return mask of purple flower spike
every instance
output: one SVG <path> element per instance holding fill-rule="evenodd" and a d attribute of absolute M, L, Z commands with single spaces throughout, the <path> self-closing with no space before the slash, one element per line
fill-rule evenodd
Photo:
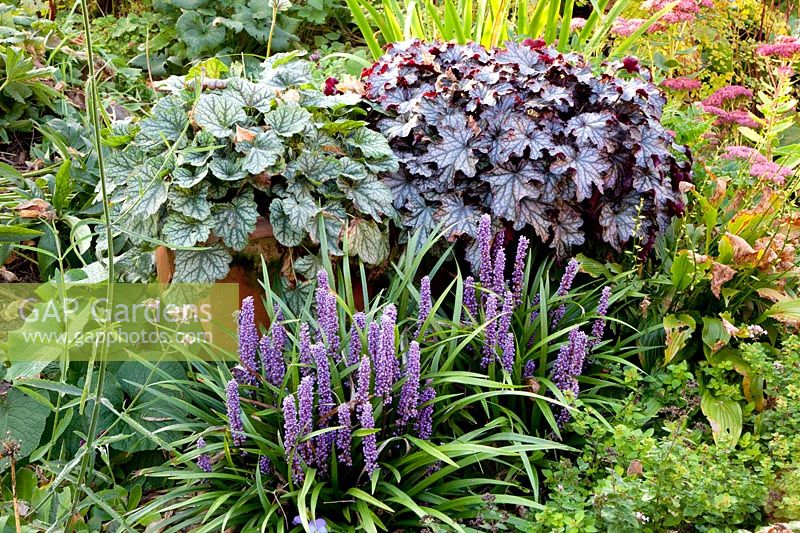
<path fill-rule="evenodd" d="M 313 377 L 307 376 L 302 379 L 297 391 L 299 404 L 298 419 L 301 437 L 310 433 L 314 430 L 313 417 L 313 400 L 314 396 Z M 301 456 L 308 465 L 313 463 L 311 443 L 307 441 L 300 444 L 298 448 Z"/>
<path fill-rule="evenodd" d="M 522 301 L 523 282 L 525 262 L 529 246 L 529 241 L 526 237 L 522 236 L 519 239 L 515 259 L 514 267 L 512 275 L 512 289 L 514 296 L 515 305 L 517 306 L 521 305 Z"/>
<path fill-rule="evenodd" d="M 582 371 L 587 350 L 588 339 L 587 335 L 576 328 L 569 333 L 569 342 L 562 346 L 552 368 L 551 379 L 556 386 L 564 393 L 571 392 L 574 399 L 578 397 L 579 391 L 578 377 Z M 563 426 L 570 418 L 569 412 L 565 407 L 557 415 L 558 426 Z"/>
<path fill-rule="evenodd" d="M 414 336 L 419 336 L 424 333 L 423 329 L 424 325 L 430 314 L 432 307 L 432 301 L 430 281 L 430 276 L 424 276 L 421 281 L 420 288 L 419 313 L 417 321 L 417 330 Z"/>
<path fill-rule="evenodd" d="M 501 295 L 505 290 L 506 283 L 505 282 L 505 273 L 506 255 L 503 246 L 498 245 L 495 252 L 492 289 L 496 294 Z"/>
<path fill-rule="evenodd" d="M 282 352 L 276 347 L 275 332 L 274 330 L 271 335 L 262 337 L 259 344 L 261 357 L 262 366 L 266 380 L 271 384 L 276 387 L 280 386 L 283 382 L 286 370 Z"/>
<path fill-rule="evenodd" d="M 271 464 L 269 457 L 265 456 L 261 456 L 258 462 L 259 472 L 263 475 L 269 475 L 272 469 Z"/>
<path fill-rule="evenodd" d="M 526 379 L 531 378 L 535 377 L 536 363 L 534 360 L 527 360 L 524 366 L 523 373 L 522 377 Z"/>
<path fill-rule="evenodd" d="M 284 448 L 287 461 L 291 461 L 292 467 L 292 475 L 293 481 L 297 484 L 302 483 L 304 476 L 299 457 L 300 453 L 298 443 L 301 432 L 301 427 L 298 418 L 296 403 L 293 395 L 287 395 L 283 401 L 284 431 Z"/>
<path fill-rule="evenodd" d="M 403 429 L 411 419 L 417 417 L 417 406 L 419 399 L 420 371 L 420 346 L 418 342 L 412 341 L 408 349 L 405 373 L 406 379 L 402 387 L 398 407 L 398 420 L 397 425 Z"/>
<path fill-rule="evenodd" d="M 434 408 L 433 401 L 436 396 L 435 391 L 431 385 L 431 380 L 426 381 L 426 387 L 419 395 L 418 413 L 415 425 L 415 429 L 417 434 L 420 439 L 427 440 L 432 436 L 433 430 L 433 416 Z"/>
<path fill-rule="evenodd" d="M 234 446 L 240 446 L 244 444 L 245 440 L 245 436 L 243 428 L 241 407 L 239 397 L 239 384 L 234 378 L 227 383 L 226 390 L 226 400 L 227 414 L 232 438 Z"/>
<path fill-rule="evenodd" d="M 351 366 L 358 363 L 361 355 L 362 347 L 360 332 L 364 331 L 366 327 L 366 318 L 363 312 L 358 312 L 353 317 L 353 324 L 350 330 L 350 336 L 349 355 L 347 365 Z"/>
<path fill-rule="evenodd" d="M 480 220 L 477 232 L 477 238 L 480 255 L 480 261 L 479 280 L 483 288 L 490 288 L 492 285 L 492 273 L 491 246 L 492 241 L 491 228 L 491 219 L 488 214 L 484 214 Z"/>
<path fill-rule="evenodd" d="M 367 340 L 368 342 L 368 352 L 374 366 L 378 366 L 381 355 L 381 330 L 380 326 L 377 322 L 373 321 L 369 323 Z"/>
<path fill-rule="evenodd" d="M 372 433 L 373 434 L 365 435 L 362 439 L 363 452 L 365 463 L 365 469 L 370 476 L 377 467 L 378 454 L 376 434 Z M 360 405 L 360 410 L 359 423 L 363 429 L 375 429 L 375 422 L 371 403 L 367 402 Z"/>
<path fill-rule="evenodd" d="M 605 330 L 605 325 L 606 321 L 604 317 L 607 315 L 609 305 L 609 301 L 612 291 L 611 287 L 607 286 L 602 290 L 597 309 L 597 313 L 600 318 L 596 319 L 593 324 L 591 333 L 590 348 L 592 348 L 602 340 Z"/>
<path fill-rule="evenodd" d="M 281 352 L 285 349 L 288 338 L 288 335 L 284 326 L 283 327 L 284 316 L 277 303 L 274 308 L 274 319 L 270 329 L 270 333 L 273 338 L 274 347 Z"/>
<path fill-rule="evenodd" d="M 341 428 L 337 431 L 336 440 L 336 446 L 339 452 L 338 458 L 340 462 L 348 466 L 352 466 L 352 459 L 350 450 L 352 441 L 352 431 L 351 414 L 349 404 L 343 403 L 338 408 L 338 421 Z"/>
<path fill-rule="evenodd" d="M 213 466 L 212 468 L 211 458 L 206 454 L 201 454 L 197 459 L 197 465 L 203 472 L 208 473 L 212 472 Z"/>
<path fill-rule="evenodd" d="M 375 391 L 376 395 L 383 398 L 385 405 L 389 405 L 392 400 L 391 392 L 393 383 L 399 376 L 399 362 L 396 356 L 395 347 L 395 332 L 394 327 L 395 323 L 391 314 L 384 313 L 381 319 L 380 346 L 380 352 L 375 365 Z"/>
<path fill-rule="evenodd" d="M 206 454 L 201 454 L 197 459 L 197 465 L 203 472 L 210 473 L 212 470 L 212 466 L 210 457 Z M 196 444 L 197 448 L 201 450 L 205 448 L 206 444 L 205 440 L 201 437 L 197 439 Z"/>
<path fill-rule="evenodd" d="M 572 258 L 567 265 L 556 293 L 556 296 L 563 297 L 567 295 L 571 288 L 575 277 L 579 268 L 579 262 L 574 258 Z M 561 303 L 551 316 L 551 326 L 554 330 L 563 318 L 566 311 L 566 303 Z"/>
<path fill-rule="evenodd" d="M 314 344 L 312 349 L 317 371 L 317 389 L 319 397 L 319 416 L 324 417 L 334 406 L 329 363 L 328 354 L 324 345 L 320 344 Z M 316 438 L 316 463 L 322 473 L 326 471 L 330 451 L 334 436 L 331 432 L 323 434 Z M 327 422 L 324 422 L 320 428 L 327 427 Z"/>
<path fill-rule="evenodd" d="M 313 364 L 313 356 L 311 352 L 311 344 L 310 329 L 308 323 L 303 323 L 301 326 L 299 336 L 299 360 L 301 364 L 300 372 L 302 377 L 310 375 L 312 370 L 311 367 Z"/>
<path fill-rule="evenodd" d="M 485 339 L 483 349 L 483 355 L 481 364 L 484 369 L 490 364 L 494 362 L 498 340 L 498 323 L 497 319 L 499 310 L 497 298 L 493 293 L 487 298 L 485 320 L 486 324 L 485 333 Z"/>
<path fill-rule="evenodd" d="M 254 314 L 254 298 L 250 296 L 242 299 L 241 309 L 238 316 L 238 352 L 241 363 L 246 370 L 252 375 L 247 384 L 255 384 L 255 374 L 259 371 L 256 355 L 258 346 L 259 336 L 255 323 Z"/>
<path fill-rule="evenodd" d="M 317 275 L 317 287 L 315 295 L 316 300 L 318 320 L 321 336 L 327 344 L 329 352 L 337 363 L 340 361 L 341 357 L 339 350 L 340 346 L 339 329 L 339 322 L 337 310 L 337 302 L 335 294 L 330 290 L 328 276 L 325 270 L 321 268 Z"/>
<path fill-rule="evenodd" d="M 471 316 L 467 316 L 467 314 L 462 311 L 462 323 L 472 323 L 478 316 L 478 308 L 474 278 L 472 276 L 468 276 L 465 280 L 464 285 L 463 304 L 464 310 L 468 311 Z"/>
<path fill-rule="evenodd" d="M 515 358 L 515 349 L 514 336 L 511 327 L 512 314 L 514 309 L 514 297 L 511 291 L 506 290 L 505 293 L 501 316 L 500 316 L 497 328 L 497 341 L 502 351 L 501 359 L 501 363 L 504 369 L 509 372 L 512 371 Z"/>
<path fill-rule="evenodd" d="M 370 393 L 371 370 L 370 357 L 364 355 L 361 360 L 357 375 L 357 380 L 356 399 L 361 403 L 369 401 Z"/>

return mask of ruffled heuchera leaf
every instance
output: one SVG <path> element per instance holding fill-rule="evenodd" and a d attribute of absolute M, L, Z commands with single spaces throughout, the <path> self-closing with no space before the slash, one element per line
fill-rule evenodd
<path fill-rule="evenodd" d="M 603 228 L 603 238 L 617 250 L 621 251 L 623 243 L 627 242 L 634 234 L 636 230 L 638 218 L 639 197 L 629 197 L 617 203 L 607 202 L 602 204 L 599 221 Z"/>
<path fill-rule="evenodd" d="M 534 180 L 541 181 L 541 174 L 535 166 L 527 162 L 516 165 L 508 165 L 496 168 L 490 173 L 484 176 L 484 180 L 491 184 L 491 195 L 490 206 L 495 215 L 512 221 L 516 216 L 517 207 L 522 198 L 534 197 L 538 196 L 538 192 L 533 183 Z"/>
<path fill-rule="evenodd" d="M 290 218 L 283 205 L 284 200 L 280 198 L 274 198 L 270 204 L 269 213 L 269 219 L 273 229 L 275 237 L 281 245 L 288 247 L 300 246 L 306 234 L 306 229 L 296 227 L 291 223 Z"/>
<path fill-rule="evenodd" d="M 196 124 L 218 138 L 225 138 L 233 135 L 235 125 L 246 121 L 247 117 L 240 102 L 229 96 L 218 94 L 202 94 L 195 105 L 193 117 Z"/>
<path fill-rule="evenodd" d="M 220 243 L 215 243 L 202 250 L 176 250 L 175 255 L 175 273 L 173 279 L 174 283 L 212 283 L 225 278 L 229 271 L 229 266 L 232 258 L 225 246 Z"/>
<path fill-rule="evenodd" d="M 216 157 L 212 159 L 208 167 L 212 174 L 219 179 L 225 181 L 240 181 L 247 177 L 247 172 L 242 169 L 242 160 L 232 154 L 225 157 Z"/>
<path fill-rule="evenodd" d="M 178 213 L 196 220 L 205 220 L 211 215 L 211 205 L 207 198 L 209 188 L 207 184 L 203 184 L 195 189 L 176 187 L 171 188 L 168 195 L 170 208 Z"/>
<path fill-rule="evenodd" d="M 534 233 L 562 256 L 587 239 L 617 247 L 634 237 L 619 199 L 635 196 L 643 199 L 637 232 L 645 246 L 653 245 L 655 237 L 683 207 L 677 184 L 690 179 L 691 162 L 684 149 L 674 146 L 671 137 L 659 123 L 665 99 L 649 81 L 620 70 L 620 63 L 608 63 L 602 76 L 594 76 L 591 66 L 576 54 L 565 54 L 534 41 L 507 43 L 506 49 L 488 50 L 474 44 L 404 42 L 390 46 L 385 55 L 363 74 L 365 97 L 383 108 L 386 115 L 377 126 L 387 137 L 402 167 L 396 171 L 388 170 L 383 178 L 395 194 L 395 203 L 408 230 L 430 231 L 431 218 L 453 224 L 453 238 L 467 233 L 475 214 L 485 212 L 520 231 Z"/>
<path fill-rule="evenodd" d="M 208 168 L 204 166 L 201 170 L 197 171 L 183 167 L 179 167 L 174 169 L 171 175 L 172 181 L 173 184 L 186 189 L 189 189 L 202 181 L 208 175 Z"/>
<path fill-rule="evenodd" d="M 339 161 L 333 157 L 320 152 L 310 151 L 304 151 L 293 161 L 288 166 L 286 172 L 287 177 L 291 177 L 296 179 L 301 177 L 309 180 L 316 185 L 322 184 L 324 182 L 338 177 L 341 171 L 342 167 Z"/>
<path fill-rule="evenodd" d="M 362 219 L 354 219 L 348 226 L 346 233 L 347 235 L 350 255 L 356 255 L 366 263 L 373 265 L 377 265 L 385 261 L 389 254 L 388 236 L 383 234 L 381 230 L 375 222 Z"/>
<path fill-rule="evenodd" d="M 243 78 L 235 78 L 228 81 L 226 88 L 223 94 L 236 100 L 245 108 L 252 108 L 264 113 L 269 112 L 272 108 L 275 97 L 274 91 L 264 83 L 255 83 Z"/>
<path fill-rule="evenodd" d="M 439 132 L 442 138 L 430 147 L 428 153 L 421 158 L 422 161 L 436 164 L 443 177 L 447 182 L 453 180 L 456 172 L 460 172 L 469 177 L 475 176 L 478 157 L 476 150 L 484 145 L 479 138 L 480 131 L 475 127 L 468 127 L 466 120 L 462 127 L 450 126 L 444 126 Z"/>
<path fill-rule="evenodd" d="M 299 230 L 306 229 L 319 212 L 319 208 L 314 202 L 313 198 L 307 194 L 302 194 L 297 196 L 289 196 L 283 199 L 283 211 L 287 216 L 291 225 Z"/>
<path fill-rule="evenodd" d="M 217 204 L 212 208 L 213 232 L 224 241 L 226 245 L 236 250 L 241 250 L 247 245 L 250 234 L 255 228 L 258 215 L 253 196 L 253 192 L 249 190 L 239 195 L 229 203 Z"/>
<path fill-rule="evenodd" d="M 323 237 L 326 241 L 327 247 L 329 254 L 338 256 L 345 255 L 340 246 L 344 227 L 348 217 L 347 212 L 341 204 L 337 202 L 335 202 L 324 205 L 320 212 L 324 234 L 320 237 L 319 226 L 319 217 L 316 217 L 308 227 L 309 236 L 312 242 L 316 244 L 320 244 Z"/>
<path fill-rule="evenodd" d="M 172 214 L 167 217 L 162 231 L 164 241 L 169 244 L 176 247 L 191 246 L 195 246 L 196 243 L 206 241 L 210 234 L 211 228 L 207 221 L 194 219 L 178 214 Z"/>
<path fill-rule="evenodd" d="M 144 216 L 155 215 L 166 201 L 168 196 L 168 185 L 158 176 L 148 180 L 146 176 L 142 176 L 141 181 L 137 181 L 137 184 L 132 184 L 128 191 L 128 196 L 123 209 L 140 213 Z"/>
<path fill-rule="evenodd" d="M 311 121 L 311 114 L 303 108 L 295 105 L 282 105 L 282 106 L 268 113 L 264 116 L 264 120 L 271 126 L 273 131 L 281 136 L 288 137 L 299 133 L 309 126 Z"/>
<path fill-rule="evenodd" d="M 250 141 L 245 141 L 241 142 L 236 145 L 236 150 L 242 153 L 246 154 L 242 163 L 242 169 L 251 174 L 259 174 L 277 163 L 285 149 L 281 141 L 273 131 L 259 133 Z"/>
<path fill-rule="evenodd" d="M 346 138 L 346 142 L 349 146 L 360 149 L 365 158 L 393 158 L 394 155 L 385 137 L 378 132 L 369 129 L 365 127 L 360 127 Z"/>
<path fill-rule="evenodd" d="M 347 189 L 346 193 L 348 198 L 352 200 L 358 209 L 363 213 L 371 216 L 375 221 L 380 222 L 383 216 L 388 215 L 394 212 L 392 205 L 393 200 L 391 192 L 385 184 L 373 178 L 369 178 L 355 183 L 353 187 Z"/>
<path fill-rule="evenodd" d="M 182 99 L 178 96 L 170 95 L 158 101 L 152 110 L 150 116 L 139 123 L 140 134 L 137 140 L 142 141 L 146 140 L 157 145 L 165 141 L 180 141 L 178 148 L 185 144 L 185 132 L 188 125 L 188 117 Z"/>
<path fill-rule="evenodd" d="M 557 219 L 553 226 L 553 238 L 550 247 L 555 249 L 559 256 L 566 256 L 568 251 L 574 246 L 580 245 L 584 243 L 585 238 L 583 233 L 580 229 L 583 224 L 582 220 L 577 212 L 569 208 L 563 208 L 559 211 Z"/>
<path fill-rule="evenodd" d="M 597 149 L 586 147 L 580 150 L 565 145 L 558 150 L 559 157 L 552 163 L 550 168 L 552 172 L 563 175 L 571 171 L 571 177 L 576 186 L 576 195 L 579 202 L 591 197 L 593 192 L 593 184 L 601 192 L 603 192 L 604 176 L 610 165 Z"/>

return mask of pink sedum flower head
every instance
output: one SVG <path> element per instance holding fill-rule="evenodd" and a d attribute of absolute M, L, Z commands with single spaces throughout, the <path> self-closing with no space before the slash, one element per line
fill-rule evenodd
<path fill-rule="evenodd" d="M 680 77 L 676 78 L 669 78 L 664 80 L 661 84 L 661 86 L 667 89 L 675 91 L 689 91 L 701 88 L 702 84 L 699 80 L 686 77 Z"/>

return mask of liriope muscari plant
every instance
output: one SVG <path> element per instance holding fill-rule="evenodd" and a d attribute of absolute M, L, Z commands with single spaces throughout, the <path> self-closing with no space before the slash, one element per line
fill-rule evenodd
<path fill-rule="evenodd" d="M 451 240 L 463 236 L 473 243 L 481 214 L 489 212 L 498 223 L 534 234 L 563 258 L 574 248 L 591 240 L 620 249 L 633 238 L 650 245 L 658 232 L 664 230 L 672 215 L 682 213 L 683 205 L 678 183 L 690 179 L 690 165 L 681 148 L 659 122 L 666 99 L 634 58 L 605 64 L 599 76 L 578 54 L 563 54 L 539 41 L 527 40 L 521 43 L 508 42 L 504 48 L 488 50 L 476 44 L 426 43 L 415 40 L 391 44 L 383 57 L 363 74 L 366 96 L 391 116 L 378 116 L 377 125 L 388 138 L 401 163 L 399 171 L 386 173 L 385 181 L 393 190 L 395 207 L 401 212 L 404 226 L 412 231 L 430 232 L 441 222 Z"/>
<path fill-rule="evenodd" d="M 206 474 L 224 473 L 232 466 L 220 455 L 211 453 L 221 435 L 238 470 L 248 470 L 273 491 L 293 491 L 309 483 L 327 484 L 339 500 L 372 492 L 381 479 L 391 482 L 400 462 L 419 454 L 434 435 L 434 411 L 437 394 L 418 340 L 426 338 L 426 319 L 431 310 L 430 279 L 421 280 L 419 319 L 404 330 L 398 324 L 398 310 L 393 302 L 371 312 L 344 313 L 323 269 L 318 271 L 314 321 L 286 320 L 278 309 L 268 330 L 262 336 L 255 322 L 253 297 L 244 298 L 238 317 L 238 360 L 222 390 L 227 426 L 222 434 L 211 430 L 193 441 L 195 467 Z M 436 471 L 439 458 L 430 455 L 419 472 L 412 470 L 404 474 L 419 480 Z M 286 513 L 299 514 L 299 503 L 293 500 L 282 503 Z"/>
<path fill-rule="evenodd" d="M 158 99 L 149 116 L 135 124 L 115 123 L 109 142 L 115 146 L 108 159 L 108 173 L 113 186 L 112 201 L 117 225 L 126 229 L 129 240 L 146 251 L 161 243 L 177 250 L 175 282 L 211 282 L 224 278 L 228 271 L 232 252 L 244 250 L 260 216 L 268 219 L 278 243 L 291 251 L 295 270 L 313 278 L 311 255 L 324 247 L 330 255 L 343 256 L 345 237 L 349 243 L 348 253 L 372 265 L 381 263 L 389 256 L 388 221 L 395 213 L 389 188 L 376 178 L 377 172 L 397 170 L 397 161 L 383 136 L 366 125 L 357 92 L 339 90 L 327 83 L 311 62 L 298 58 L 299 52 L 272 56 L 263 63 L 260 71 L 249 76 L 220 73 L 221 79 L 202 78 L 207 69 L 186 77 L 172 77 L 160 87 L 170 93 Z"/>
<path fill-rule="evenodd" d="M 501 234 L 493 235 L 491 216 L 483 215 L 479 222 L 477 233 L 478 260 L 477 271 L 478 279 L 468 276 L 464 283 L 462 324 L 482 327 L 480 366 L 485 371 L 497 366 L 513 381 L 518 377 L 523 382 L 546 376 L 552 384 L 571 400 L 576 399 L 580 391 L 578 379 L 588 367 L 591 350 L 603 340 L 612 290 L 610 286 L 603 287 L 596 302 L 595 318 L 582 321 L 576 328 L 574 323 L 563 325 L 568 309 L 568 298 L 580 268 L 579 260 L 572 258 L 565 264 L 564 272 L 552 297 L 542 294 L 537 286 L 526 287 L 525 272 L 530 242 L 523 236 L 518 239 L 510 279 L 506 279 L 507 250 Z M 563 330 L 566 341 L 559 335 L 552 341 L 562 343 L 555 360 L 537 362 L 538 350 L 535 346 L 541 321 L 546 321 L 548 336 Z M 555 418 L 562 427 L 570 418 L 568 409 L 558 407 Z M 550 303 L 546 316 L 540 316 L 540 302 L 543 297 Z M 527 342 L 523 343 L 525 328 L 533 331 Z M 585 322 L 587 333 L 581 329 Z M 537 375 L 537 366 L 543 369 Z"/>

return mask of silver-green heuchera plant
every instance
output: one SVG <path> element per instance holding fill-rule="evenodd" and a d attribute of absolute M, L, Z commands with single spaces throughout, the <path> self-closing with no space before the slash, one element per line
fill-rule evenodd
<path fill-rule="evenodd" d="M 350 253 L 370 264 L 381 264 L 389 254 L 387 220 L 395 214 L 390 189 L 376 178 L 376 173 L 397 170 L 397 162 L 384 136 L 367 127 L 358 105 L 362 97 L 352 92 L 324 91 L 325 81 L 314 65 L 293 53 L 274 55 L 261 65 L 261 71 L 250 78 L 242 74 L 220 79 L 174 77 L 161 87 L 170 94 L 160 98 L 147 118 L 135 124 L 115 123 L 111 139 L 115 147 L 107 160 L 116 223 L 134 245 L 149 251 L 162 242 L 177 250 L 175 282 L 207 282 L 222 279 L 228 271 L 232 252 L 244 249 L 260 215 L 268 218 L 278 243 L 286 248 L 301 247 L 314 252 L 324 240 L 330 254 L 343 255 L 343 240 L 347 237 Z M 294 269 L 313 279 L 313 260 L 298 260 L 295 254 Z M 180 249 L 205 245 L 203 250 Z"/>

